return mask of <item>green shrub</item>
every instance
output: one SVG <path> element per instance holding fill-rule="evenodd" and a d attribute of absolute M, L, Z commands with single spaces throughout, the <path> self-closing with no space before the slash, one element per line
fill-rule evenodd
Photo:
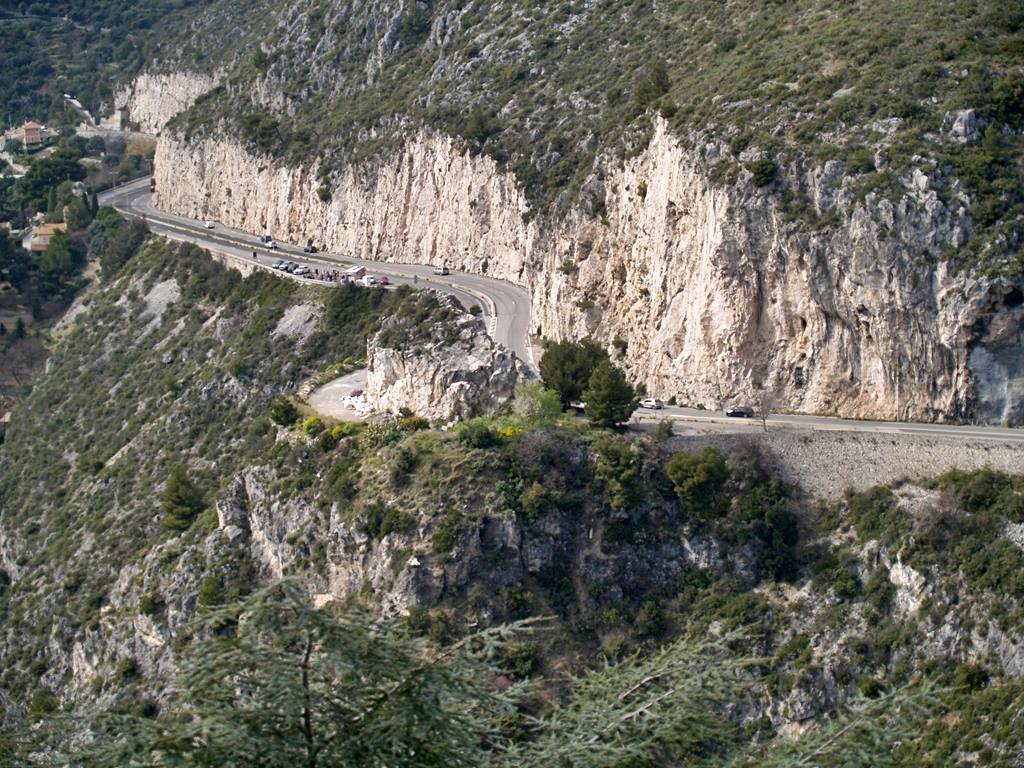
<path fill-rule="evenodd" d="M 325 428 L 325 426 L 322 420 L 319 416 L 313 415 L 306 418 L 302 424 L 302 429 L 305 434 L 311 437 L 315 437 L 323 432 Z"/>
<path fill-rule="evenodd" d="M 485 420 L 474 419 L 460 423 L 456 429 L 456 436 L 465 447 L 483 449 L 493 447 L 501 444 L 501 438 L 495 430 Z"/>
<path fill-rule="evenodd" d="M 398 423 L 401 430 L 407 433 L 412 433 L 423 430 L 429 429 L 431 423 L 426 418 L 415 415 L 405 416 L 400 418 Z"/>
<path fill-rule="evenodd" d="M 852 152 L 847 162 L 847 169 L 850 173 L 857 174 L 872 173 L 875 169 L 874 159 L 872 154 L 867 148 L 861 147 Z"/>
<path fill-rule="evenodd" d="M 217 605 L 223 602 L 223 594 L 221 582 L 217 575 L 209 574 L 201 583 L 197 595 L 197 602 L 199 606 L 207 607 Z"/>
<path fill-rule="evenodd" d="M 140 614 L 152 616 L 159 614 L 164 610 L 165 604 L 159 592 L 153 591 L 142 596 L 139 601 L 138 606 L 138 611 Z"/>
<path fill-rule="evenodd" d="M 36 721 L 41 719 L 57 711 L 59 707 L 59 701 L 53 692 L 43 686 L 34 691 L 30 700 L 28 711 L 31 720 Z"/>
<path fill-rule="evenodd" d="M 190 479 L 184 466 L 176 463 L 172 468 L 163 495 L 163 507 L 165 515 L 161 525 L 166 529 L 171 531 L 180 532 L 188 529 L 206 506 L 202 492 Z"/>
<path fill-rule="evenodd" d="M 695 522 L 708 522 L 724 515 L 727 503 L 724 492 L 725 486 L 731 476 L 724 456 L 716 449 L 709 446 L 696 453 L 683 452 L 675 455 L 665 464 L 665 472 L 678 496 L 683 503 L 688 517 Z"/>
<path fill-rule="evenodd" d="M 116 680 L 121 683 L 125 683 L 133 681 L 138 677 L 139 671 L 138 663 L 134 657 L 128 657 L 120 660 L 116 666 L 115 675 Z"/>
<path fill-rule="evenodd" d="M 271 420 L 275 423 L 285 427 L 289 427 L 295 424 L 299 417 L 298 410 L 291 400 L 284 396 L 278 396 L 272 402 L 268 414 Z"/>
<path fill-rule="evenodd" d="M 462 515 L 458 510 L 449 509 L 443 517 L 431 540 L 433 550 L 436 554 L 444 556 L 450 554 L 457 544 L 462 522 Z"/>
<path fill-rule="evenodd" d="M 773 160 L 766 158 L 756 160 L 752 161 L 747 164 L 747 169 L 752 175 L 752 182 L 754 186 L 760 188 L 768 186 L 776 179 L 777 168 Z"/>

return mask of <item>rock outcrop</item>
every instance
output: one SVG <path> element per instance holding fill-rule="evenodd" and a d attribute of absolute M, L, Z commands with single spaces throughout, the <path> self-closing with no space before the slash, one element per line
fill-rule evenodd
<path fill-rule="evenodd" d="M 215 86 L 217 81 L 208 75 L 195 72 L 176 72 L 164 74 L 142 74 L 135 78 L 132 83 L 117 93 L 114 100 L 115 110 L 122 111 L 129 124 L 136 124 L 142 133 L 158 134 L 170 119 L 193 104 L 195 100 Z"/>
<path fill-rule="evenodd" d="M 429 341 L 402 349 L 387 344 L 388 324 L 367 344 L 368 368 L 366 390 L 367 399 L 373 410 L 397 414 L 404 408 L 432 421 L 446 423 L 481 415 L 492 414 L 512 397 L 515 384 L 525 374 L 521 364 L 510 351 L 497 344 L 489 337 L 481 320 L 456 308 L 452 299 L 445 296 L 440 299 L 456 312 L 431 328 Z"/>
<path fill-rule="evenodd" d="M 534 216 L 515 179 L 486 157 L 472 156 L 450 137 L 421 133 L 397 153 L 370 166 L 346 168 L 334 178 L 331 199 L 321 200 L 317 165 L 291 168 L 251 154 L 232 140 L 161 136 L 156 155 L 157 203 L 162 209 L 197 218 L 212 218 L 255 232 L 269 231 L 287 242 L 323 241 L 336 252 L 372 259 L 425 263 L 441 261 L 524 285 L 531 291 L 531 330 L 550 338 L 596 337 L 625 349 L 618 361 L 651 393 L 709 407 L 750 400 L 763 388 L 780 409 L 886 419 L 1024 421 L 1022 333 L 1021 285 L 955 272 L 939 256 L 963 245 L 972 227 L 964 199 L 945 203 L 932 188 L 933 180 L 918 168 L 895 203 L 872 192 L 861 198 L 837 161 L 818 167 L 798 160 L 783 172 L 806 192 L 810 216 L 831 216 L 839 223 L 829 227 L 801 226 L 743 170 L 735 183 L 715 182 L 713 170 L 729 151 L 715 142 L 688 147 L 659 122 L 648 148 L 635 158 L 597 170 L 584 191 L 593 204 L 578 207 L 557 221 Z"/>

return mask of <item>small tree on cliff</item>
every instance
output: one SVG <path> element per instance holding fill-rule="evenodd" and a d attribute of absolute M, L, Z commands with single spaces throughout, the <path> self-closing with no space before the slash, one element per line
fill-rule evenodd
<path fill-rule="evenodd" d="M 594 426 L 612 428 L 626 422 L 636 409 L 639 401 L 635 389 L 627 380 L 624 374 L 608 360 L 604 360 L 594 369 L 583 395 L 586 405 L 586 415 Z"/>
<path fill-rule="evenodd" d="M 188 476 L 186 468 L 180 464 L 176 464 L 171 470 L 163 495 L 163 507 L 166 515 L 162 523 L 164 528 L 174 531 L 185 531 L 205 507 L 205 502 L 201 491 Z"/>
<path fill-rule="evenodd" d="M 607 352 L 597 343 L 588 339 L 577 342 L 567 341 L 546 343 L 539 367 L 544 386 L 559 393 L 563 407 L 575 400 L 579 400 L 594 370 L 601 361 L 608 360 Z"/>

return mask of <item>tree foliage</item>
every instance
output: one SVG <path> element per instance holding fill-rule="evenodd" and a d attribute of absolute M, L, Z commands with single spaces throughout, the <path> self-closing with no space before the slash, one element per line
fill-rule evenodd
<path fill-rule="evenodd" d="M 165 515 L 162 524 L 164 528 L 174 531 L 185 531 L 206 506 L 202 492 L 193 482 L 188 475 L 186 468 L 182 464 L 177 464 L 172 467 L 162 496 Z"/>
<path fill-rule="evenodd" d="M 376 620 L 364 612 L 312 608 L 297 584 L 285 581 L 256 592 L 242 602 L 208 611 L 197 628 L 203 639 L 191 649 L 177 679 L 171 703 L 157 719 L 100 714 L 89 723 L 97 736 L 89 745 L 61 753 L 74 763 L 96 766 L 144 765 L 253 766 L 268 768 L 355 766 L 472 766 L 488 764 L 485 745 L 499 741 L 502 718 L 511 713 L 514 691 L 501 692 L 493 685 L 497 647 L 516 631 L 507 627 L 484 630 L 440 651 L 432 649 L 424 639 L 411 636 L 400 625 Z"/>
<path fill-rule="evenodd" d="M 551 423 L 557 419 L 562 411 L 559 393 L 547 388 L 540 382 L 519 382 L 514 389 L 513 412 L 526 423 L 538 425 Z"/>
<path fill-rule="evenodd" d="M 598 364 L 591 375 L 583 395 L 586 406 L 587 417 L 594 426 L 612 428 L 627 422 L 637 407 L 639 400 L 636 391 L 626 378 L 622 371 L 606 359 Z"/>
<path fill-rule="evenodd" d="M 285 427 L 289 427 L 295 424 L 299 417 L 298 409 L 290 399 L 282 395 L 275 398 L 270 407 L 269 412 L 270 419 L 275 423 Z"/>
<path fill-rule="evenodd" d="M 696 453 L 681 452 L 672 457 L 665 466 L 665 471 L 675 491 L 683 503 L 690 518 L 696 521 L 707 521 L 715 518 L 723 513 L 724 487 L 729 478 L 729 470 L 725 458 L 718 450 L 709 446 Z"/>
<path fill-rule="evenodd" d="M 589 339 L 577 342 L 570 341 L 550 342 L 546 344 L 539 366 L 542 381 L 546 387 L 559 393 L 563 406 L 580 399 L 594 370 L 601 361 L 608 359 L 607 352 L 597 343 Z"/>
<path fill-rule="evenodd" d="M 659 765 L 750 768 L 789 765 L 871 767 L 896 765 L 892 744 L 912 738 L 915 727 L 936 708 L 933 690 L 901 690 L 879 698 L 858 700 L 846 711 L 795 741 L 781 738 L 751 742 L 729 713 L 754 704 L 759 693 L 761 661 L 736 651 L 737 637 L 676 641 L 651 654 L 592 670 L 564 681 L 564 690 L 540 710 L 525 706 L 536 691 L 531 683 L 509 684 L 501 665 L 517 658 L 518 641 L 533 622 L 484 629 L 446 646 L 436 647 L 401 624 L 376 618 L 357 608 L 313 607 L 295 582 L 283 580 L 238 602 L 206 611 L 192 631 L 200 639 L 187 649 L 162 711 L 143 715 L 102 713 L 55 716 L 36 734 L 45 751 L 18 740 L 9 746 L 22 756 L 19 765 L 144 766 L 257 766 L 261 768 L 383 766 L 398 768 L 489 766 L 496 768 L 628 768 Z"/>

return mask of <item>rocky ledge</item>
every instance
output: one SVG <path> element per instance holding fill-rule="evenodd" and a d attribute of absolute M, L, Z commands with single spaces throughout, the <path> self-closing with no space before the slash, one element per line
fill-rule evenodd
<path fill-rule="evenodd" d="M 375 411 L 397 414 L 406 409 L 432 421 L 445 423 L 491 413 L 511 399 L 516 382 L 526 374 L 526 370 L 512 352 L 495 342 L 488 336 L 484 323 L 477 317 L 465 312 L 451 296 L 443 295 L 437 298 L 439 311 L 421 324 L 420 331 L 424 338 L 414 345 L 405 343 L 409 337 L 394 333 L 402 321 L 398 318 L 390 319 L 367 344 L 368 370 L 366 390 L 367 400 Z"/>

